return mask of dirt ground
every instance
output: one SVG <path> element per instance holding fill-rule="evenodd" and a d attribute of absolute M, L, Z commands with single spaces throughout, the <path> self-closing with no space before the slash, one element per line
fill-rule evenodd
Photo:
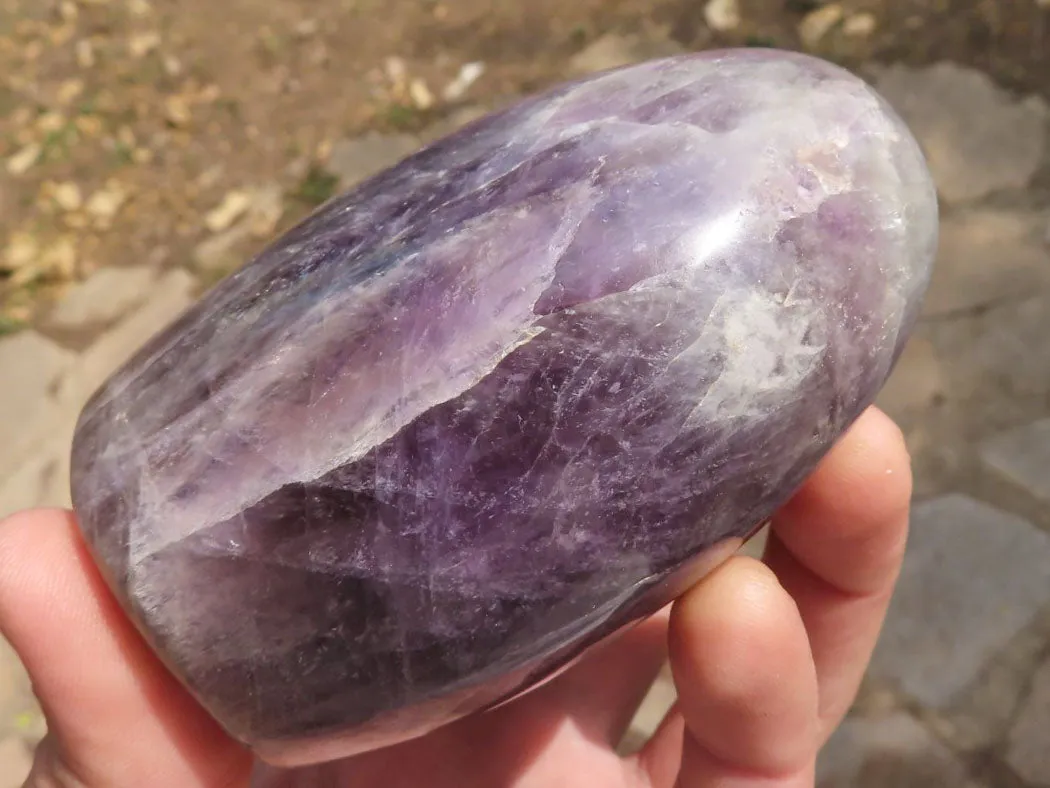
<path fill-rule="evenodd" d="M 0 333 L 34 321 L 63 287 L 101 265 L 184 264 L 199 242 L 245 205 L 244 189 L 265 185 L 283 196 L 257 233 L 257 245 L 331 194 L 338 184 L 323 167 L 334 141 L 372 131 L 416 131 L 467 105 L 481 108 L 546 86 L 566 75 L 573 57 L 603 35 L 616 34 L 693 49 L 738 45 L 804 48 L 861 70 L 878 62 L 925 63 L 944 58 L 979 67 L 1011 88 L 1050 96 L 1050 3 L 1045 0 L 852 0 L 832 4 L 803 0 L 739 0 L 736 17 L 711 29 L 711 3 L 686 0 L 265 0 L 0 0 L 0 159 L 8 164 L 0 174 Z M 483 63 L 484 73 L 460 97 L 442 95 L 466 64 Z"/>

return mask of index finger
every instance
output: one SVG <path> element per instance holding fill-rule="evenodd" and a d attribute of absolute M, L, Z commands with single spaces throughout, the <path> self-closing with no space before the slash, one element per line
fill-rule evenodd
<path fill-rule="evenodd" d="M 905 548 L 912 483 L 909 455 L 898 427 L 880 411 L 870 407 L 836 445 L 805 484 L 775 518 L 764 558 L 797 604 L 807 631 L 816 667 L 820 696 L 820 715 L 825 735 L 830 734 L 852 703 L 874 648 L 899 571 Z"/>

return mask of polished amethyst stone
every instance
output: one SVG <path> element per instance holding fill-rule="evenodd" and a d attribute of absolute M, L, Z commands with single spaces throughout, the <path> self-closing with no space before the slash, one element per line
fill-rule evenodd
<path fill-rule="evenodd" d="M 83 412 L 74 445 L 73 496 L 84 532 L 113 588 L 159 654 L 225 726 L 274 762 L 293 763 L 328 758 L 406 738 L 514 695 L 547 677 L 597 640 L 661 606 L 780 506 L 882 385 L 917 315 L 936 244 L 937 202 L 922 155 L 903 124 L 861 80 L 827 63 L 794 54 L 740 49 L 651 62 L 570 83 L 464 128 L 328 204 L 211 292 L 108 381 Z"/>

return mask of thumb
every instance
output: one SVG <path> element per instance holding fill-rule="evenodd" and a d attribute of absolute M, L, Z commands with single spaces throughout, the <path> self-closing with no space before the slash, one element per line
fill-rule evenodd
<path fill-rule="evenodd" d="M 246 785 L 251 759 L 246 750 L 228 737 L 152 654 L 105 585 L 81 539 L 72 514 L 58 509 L 20 513 L 0 523 L 0 629 L 24 662 L 48 722 L 49 733 L 39 748 L 27 787 L 134 788 L 147 785 L 159 788 L 220 788 Z"/>

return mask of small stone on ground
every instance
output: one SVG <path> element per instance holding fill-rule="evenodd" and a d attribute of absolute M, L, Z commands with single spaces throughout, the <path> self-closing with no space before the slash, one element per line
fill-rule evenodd
<path fill-rule="evenodd" d="M 844 11 L 840 3 L 828 3 L 811 11 L 803 18 L 798 27 L 799 38 L 805 48 L 813 51 L 820 43 L 843 19 Z"/>
<path fill-rule="evenodd" d="M 704 10 L 704 17 L 707 24 L 713 31 L 722 32 L 736 29 L 741 24 L 741 15 L 739 5 L 739 0 L 708 0 Z"/>

